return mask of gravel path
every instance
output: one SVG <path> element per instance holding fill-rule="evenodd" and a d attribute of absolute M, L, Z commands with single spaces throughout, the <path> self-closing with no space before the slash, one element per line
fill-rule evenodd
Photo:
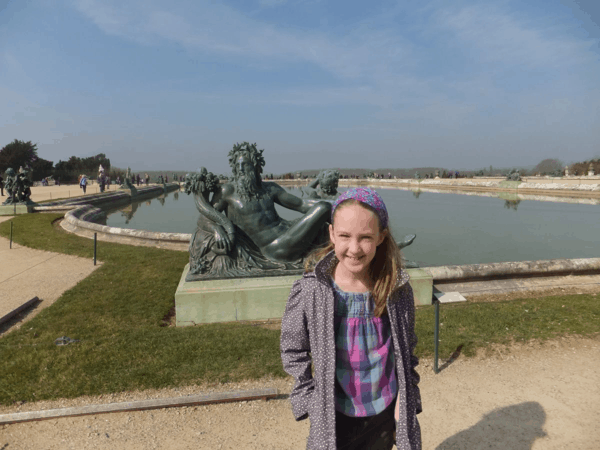
<path fill-rule="evenodd" d="M 424 450 L 484 449 L 537 450 L 597 450 L 600 446 L 600 355 L 600 337 L 592 339 L 565 338 L 547 343 L 494 348 L 491 355 L 466 358 L 461 356 L 437 375 L 433 374 L 431 361 L 423 361 L 419 368 L 424 411 L 419 417 L 422 429 Z M 235 403 L 67 418 L 0 426 L 0 450 L 29 449 L 141 449 L 304 449 L 309 429 L 309 421 L 294 422 L 288 398 L 275 400 Z M 288 394 L 292 386 L 292 379 L 264 379 L 259 381 L 222 385 L 203 385 L 174 389 L 126 393 L 100 397 L 91 397 L 0 407 L 0 413 L 157 398 L 181 396 L 211 392 L 275 387 Z"/>
<path fill-rule="evenodd" d="M 37 305 L 8 322 L 0 325 L 0 336 L 9 331 L 18 328 L 24 323 L 52 304 L 67 290 L 73 287 L 102 265 L 99 261 L 95 267 L 92 258 L 84 258 L 52 252 L 37 250 L 22 246 L 13 242 L 11 250 L 9 246 L 9 239 L 0 236 L 0 317 L 2 317 L 36 296 L 41 300 Z M 10 220 L 11 216 L 2 216 L 0 222 Z"/>

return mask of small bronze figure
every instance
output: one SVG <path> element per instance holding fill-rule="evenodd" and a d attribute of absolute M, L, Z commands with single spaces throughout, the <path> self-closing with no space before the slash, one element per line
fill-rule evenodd
<path fill-rule="evenodd" d="M 5 173 L 5 188 L 7 192 L 7 198 L 3 205 L 16 204 L 34 204 L 31 200 L 31 189 L 32 183 L 28 175 L 28 171 L 22 168 L 20 169 L 18 175 L 13 168 L 8 168 Z"/>

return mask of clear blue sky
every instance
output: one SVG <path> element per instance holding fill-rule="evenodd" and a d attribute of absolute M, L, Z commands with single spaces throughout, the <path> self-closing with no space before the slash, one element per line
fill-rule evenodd
<path fill-rule="evenodd" d="M 214 1 L 190 0 L 0 0 L 0 148 L 15 139 L 37 142 L 39 156 L 57 162 L 72 155 L 89 156 L 104 152 L 115 166 L 144 170 L 194 170 L 201 165 L 216 173 L 229 173 L 226 154 L 236 142 L 250 141 L 265 149 L 266 173 L 325 167 L 403 167 L 436 166 L 473 169 L 535 164 L 546 157 L 571 162 L 600 157 L 600 0 L 485 1 L 243 0 Z"/>

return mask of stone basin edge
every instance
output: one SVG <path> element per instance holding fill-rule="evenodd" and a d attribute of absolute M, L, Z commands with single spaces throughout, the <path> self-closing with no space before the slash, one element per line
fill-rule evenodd
<path fill-rule="evenodd" d="M 578 259 L 561 259 L 529 261 L 490 263 L 448 266 L 434 266 L 420 268 L 430 274 L 435 283 L 449 283 L 461 281 L 487 280 L 509 278 L 522 278 L 567 275 L 583 275 L 600 273 L 600 258 L 582 258 Z M 148 231 L 106 226 L 92 222 L 103 215 L 103 210 L 92 202 L 76 205 L 63 205 L 36 207 L 35 211 L 57 211 L 67 209 L 64 219 L 60 222 L 60 226 L 67 231 L 86 238 L 93 238 L 97 232 L 97 240 L 133 245 L 154 247 L 182 251 L 188 251 L 191 234 L 185 233 L 154 232 Z M 131 201 L 130 195 L 126 192 L 118 193 L 120 197 L 126 198 Z M 172 183 L 167 190 L 176 190 L 179 185 Z M 157 187 L 149 188 L 156 191 Z"/>
<path fill-rule="evenodd" d="M 169 183 L 162 186 L 141 187 L 133 197 L 128 190 L 122 190 L 106 194 L 94 194 L 82 199 L 54 202 L 34 207 L 35 212 L 59 212 L 66 211 L 64 217 L 60 222 L 60 226 L 68 232 L 84 237 L 93 239 L 95 232 L 99 241 L 162 248 L 166 249 L 184 251 L 188 250 L 190 240 L 192 235 L 187 233 L 169 233 L 113 227 L 96 223 L 105 217 L 106 210 L 130 204 L 132 200 L 140 200 L 154 198 L 165 193 L 178 190 L 180 186 L 176 183 Z"/>

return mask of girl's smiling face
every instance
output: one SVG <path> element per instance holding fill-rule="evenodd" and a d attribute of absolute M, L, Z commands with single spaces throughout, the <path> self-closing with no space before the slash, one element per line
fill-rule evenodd
<path fill-rule="evenodd" d="M 348 205 L 341 205 L 335 210 L 334 225 L 329 225 L 330 238 L 334 245 L 335 254 L 339 262 L 336 272 L 336 276 L 338 275 L 344 279 L 353 281 L 370 282 L 368 270 L 378 247 L 384 241 L 386 230 L 382 234 L 379 229 L 379 219 L 373 212 L 359 204 L 352 204 Z"/>

